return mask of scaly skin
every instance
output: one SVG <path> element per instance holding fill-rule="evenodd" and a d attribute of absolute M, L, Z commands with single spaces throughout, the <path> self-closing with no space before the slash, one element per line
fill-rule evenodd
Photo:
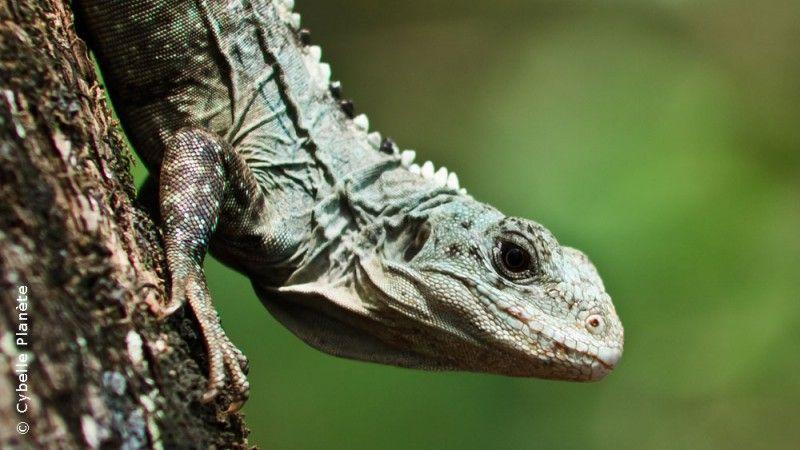
<path fill-rule="evenodd" d="M 352 103 L 338 100 L 339 83 L 330 84 L 330 66 L 320 62 L 320 48 L 310 45 L 290 2 L 260 0 L 74 1 L 80 29 L 94 51 L 126 133 L 156 179 L 171 281 L 170 300 L 156 310 L 165 317 L 188 302 L 197 318 L 209 353 L 209 388 L 202 400 L 209 401 L 224 391 L 233 411 L 247 398 L 246 360 L 222 331 L 203 276 L 202 262 L 207 250 L 250 278 L 262 302 L 282 323 L 310 345 L 334 355 L 415 368 L 459 370 L 582 381 L 600 379 L 616 366 L 623 350 L 623 328 L 594 267 L 582 252 L 560 245 L 548 230 L 531 220 L 509 217 L 475 200 L 459 187 L 455 174 L 412 163 L 414 152 L 399 152 L 394 143 L 368 131 L 366 116 L 352 117 Z"/>

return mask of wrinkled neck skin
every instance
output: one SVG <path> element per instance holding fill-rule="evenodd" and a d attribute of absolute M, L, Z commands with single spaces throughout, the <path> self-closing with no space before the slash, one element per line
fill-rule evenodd
<path fill-rule="evenodd" d="M 280 321 L 309 344 L 334 355 L 407 367 L 487 372 L 505 375 L 586 381 L 599 380 L 613 369 L 622 354 L 623 328 L 594 266 L 582 252 L 560 245 L 548 230 L 535 222 L 507 216 L 465 194 L 434 185 L 389 159 L 342 181 L 315 207 L 311 235 L 302 263 L 279 289 L 264 289 L 265 304 Z M 512 244 L 530 256 L 530 268 L 520 276 L 502 268 L 502 249 Z"/>

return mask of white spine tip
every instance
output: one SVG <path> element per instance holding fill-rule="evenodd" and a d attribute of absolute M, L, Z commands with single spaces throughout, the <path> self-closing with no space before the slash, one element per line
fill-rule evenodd
<path fill-rule="evenodd" d="M 459 193 L 463 195 L 467 195 L 467 190 L 464 188 L 460 188 L 459 191 Z"/>
<path fill-rule="evenodd" d="M 290 17 L 290 22 L 292 26 L 296 29 L 299 29 L 301 24 L 301 19 L 300 14 L 296 13 L 292 13 Z"/>
<path fill-rule="evenodd" d="M 290 10 L 292 10 L 293 9 L 295 5 L 295 1 L 293 0 L 284 0 L 284 3 L 286 7 Z"/>
<path fill-rule="evenodd" d="M 307 47 L 308 54 L 315 60 L 313 61 L 319 62 L 321 59 L 321 47 L 316 45 Z"/>
<path fill-rule="evenodd" d="M 416 156 L 416 152 L 413 150 L 404 150 L 401 154 L 401 163 L 403 166 L 408 167 L 412 164 Z"/>
<path fill-rule="evenodd" d="M 421 174 L 424 178 L 429 179 L 433 177 L 434 173 L 434 167 L 432 162 L 431 161 L 427 161 L 422 165 L 421 170 Z"/>
<path fill-rule="evenodd" d="M 369 122 L 367 116 L 364 114 L 360 114 L 354 118 L 353 121 L 356 126 L 361 130 L 366 132 L 369 128 Z"/>
<path fill-rule="evenodd" d="M 447 187 L 451 189 L 458 190 L 460 187 L 459 181 L 457 176 L 455 172 L 452 172 L 448 175 L 447 180 L 447 184 L 446 182 Z"/>
<path fill-rule="evenodd" d="M 369 142 L 371 146 L 378 148 L 380 147 L 382 141 L 382 137 L 380 133 L 376 131 L 375 132 L 369 133 L 367 136 L 368 142 Z"/>
<path fill-rule="evenodd" d="M 438 171 L 436 171 L 433 178 L 436 185 L 441 187 L 445 187 L 447 182 L 448 176 L 448 172 L 445 167 L 441 167 Z"/>
<path fill-rule="evenodd" d="M 421 169 L 419 165 L 417 164 L 411 164 L 408 168 L 409 171 L 414 174 L 419 175 L 421 174 Z"/>
<path fill-rule="evenodd" d="M 329 84 L 331 76 L 331 68 L 329 64 L 325 63 L 320 63 L 318 67 L 319 67 L 320 77 L 321 75 L 321 80 L 324 84 L 326 86 Z"/>

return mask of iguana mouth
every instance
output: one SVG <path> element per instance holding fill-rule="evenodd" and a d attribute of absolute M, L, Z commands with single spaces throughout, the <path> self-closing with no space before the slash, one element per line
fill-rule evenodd
<path fill-rule="evenodd" d="M 622 354 L 622 349 L 613 347 L 601 347 L 596 355 L 590 355 L 598 361 L 605 366 L 610 369 L 614 368 L 621 358 Z"/>
<path fill-rule="evenodd" d="M 490 292 L 476 285 L 472 286 L 468 285 L 471 291 L 476 297 L 480 298 L 484 308 L 497 310 L 505 314 L 511 318 L 517 323 L 532 333 L 536 333 L 543 336 L 569 351 L 582 355 L 587 356 L 595 360 L 608 370 L 613 370 L 616 365 L 621 358 L 622 354 L 622 349 L 617 347 L 605 346 L 600 347 L 596 352 L 579 349 L 572 345 L 567 344 L 566 339 L 560 339 L 556 336 L 545 334 L 540 330 L 536 330 L 533 326 L 534 322 L 533 320 L 534 316 L 525 308 L 513 303 L 506 306 L 501 306 L 491 298 Z M 517 330 L 517 326 L 511 325 Z"/>
<path fill-rule="evenodd" d="M 476 283 L 474 279 L 440 268 L 431 266 L 422 268 L 414 268 L 413 271 L 433 272 L 445 275 L 462 283 L 476 299 L 486 313 L 495 317 L 502 313 L 502 321 L 512 329 L 526 335 L 530 338 L 530 345 L 536 344 L 542 349 L 541 354 L 529 349 L 523 352 L 538 359 L 556 362 L 561 360 L 554 355 L 562 353 L 567 355 L 570 359 L 581 358 L 588 358 L 593 361 L 591 373 L 583 373 L 562 377 L 575 380 L 588 381 L 600 379 L 612 371 L 622 356 L 622 349 L 618 347 L 606 346 L 590 347 L 587 343 L 579 348 L 575 345 L 561 332 L 551 333 L 547 332 L 549 325 L 535 321 L 537 315 L 529 309 L 509 301 L 497 300 L 495 295 L 486 288 Z M 404 266 L 390 261 L 383 262 L 399 272 L 409 275 L 410 270 Z M 510 345 L 508 350 L 520 351 L 519 347 L 515 345 Z M 525 373 L 525 376 L 530 376 L 529 372 L 523 371 L 515 374 Z M 415 277 L 410 277 L 414 283 Z"/>

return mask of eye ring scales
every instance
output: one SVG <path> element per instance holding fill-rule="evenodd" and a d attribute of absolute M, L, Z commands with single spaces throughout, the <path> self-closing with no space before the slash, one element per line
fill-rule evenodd
<path fill-rule="evenodd" d="M 504 240 L 499 240 L 496 244 L 493 250 L 493 261 L 499 273 L 506 278 L 515 281 L 523 281 L 527 279 L 532 278 L 535 272 L 535 258 L 531 253 L 523 247 L 515 243 Z"/>

